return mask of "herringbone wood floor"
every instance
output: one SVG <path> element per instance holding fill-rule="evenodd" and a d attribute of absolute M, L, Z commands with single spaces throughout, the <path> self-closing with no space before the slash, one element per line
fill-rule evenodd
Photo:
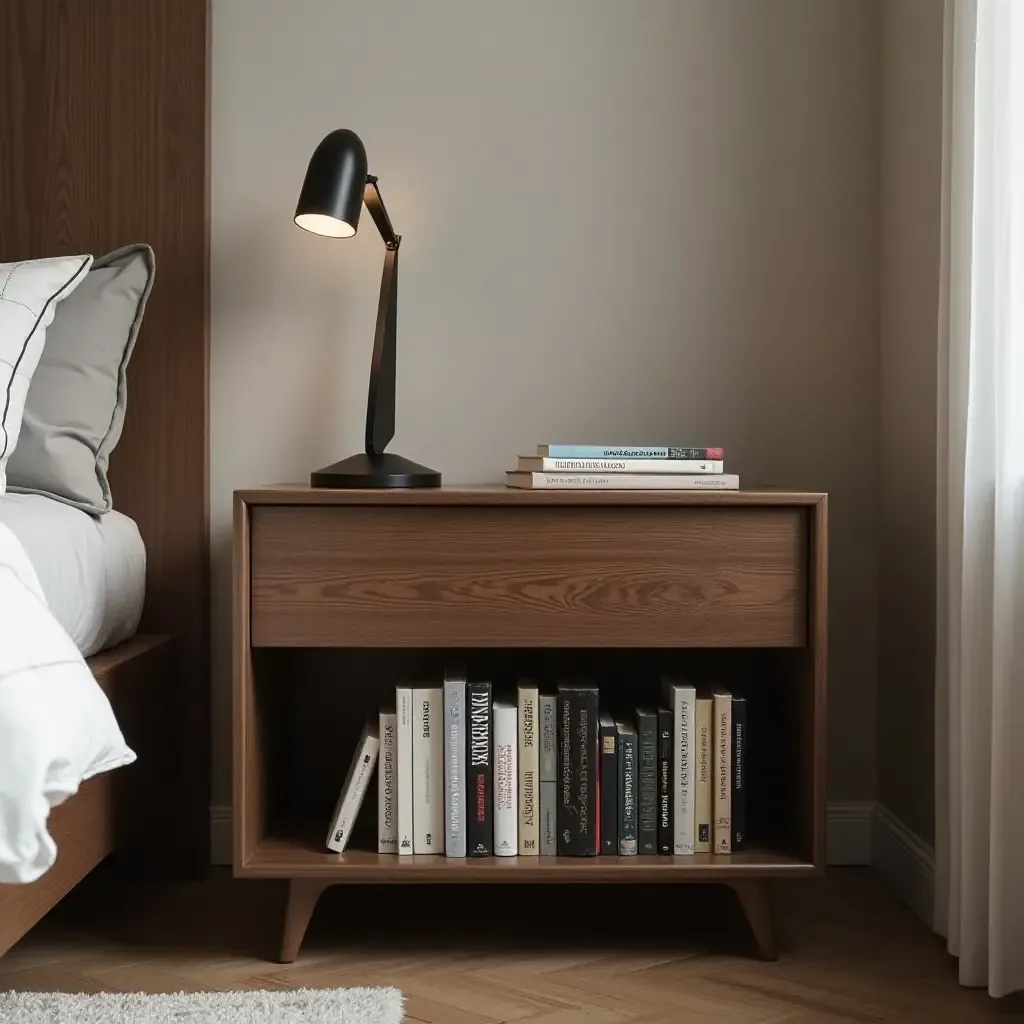
<path fill-rule="evenodd" d="M 261 958 L 273 948 L 283 892 L 276 883 L 235 882 L 222 872 L 202 884 L 155 885 L 120 881 L 108 870 L 85 883 L 0 962 L 0 988 L 79 991 L 126 990 L 156 991 L 369 985 L 395 985 L 406 995 L 407 1021 L 437 1024 L 804 1024 L 899 1022 L 903 1024 L 967 1024 L 1018 1014 L 1019 1008 L 958 987 L 953 963 L 937 940 L 864 870 L 833 871 L 825 881 L 789 885 L 778 892 L 781 960 L 771 965 L 748 958 L 750 943 L 732 894 L 724 890 L 644 888 L 405 888 L 333 890 L 323 899 L 297 963 L 284 967 Z"/>

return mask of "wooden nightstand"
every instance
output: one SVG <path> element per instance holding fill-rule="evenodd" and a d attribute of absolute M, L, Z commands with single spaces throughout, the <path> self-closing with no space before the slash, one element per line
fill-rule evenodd
<path fill-rule="evenodd" d="M 280 959 L 293 961 L 319 896 L 329 885 L 349 883 L 448 883 L 691 882 L 727 884 L 737 892 L 763 957 L 775 957 L 766 881 L 818 875 L 824 870 L 827 518 L 824 494 L 758 492 L 538 492 L 501 489 L 346 492 L 288 486 L 238 492 L 235 499 L 234 732 L 234 871 L 240 877 L 289 879 L 290 886 Z M 436 671 L 453 655 L 496 677 L 534 670 L 592 669 L 615 678 L 621 696 L 635 703 L 656 669 L 682 664 L 761 701 L 765 711 L 764 741 L 773 744 L 767 770 L 750 756 L 751 849 L 731 856 L 449 859 L 439 856 L 377 855 L 373 846 L 332 855 L 322 845 L 327 817 L 365 716 L 393 698 L 394 683 Z"/>

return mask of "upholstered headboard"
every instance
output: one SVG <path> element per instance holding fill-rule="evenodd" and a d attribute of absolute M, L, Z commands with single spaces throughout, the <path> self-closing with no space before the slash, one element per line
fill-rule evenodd
<path fill-rule="evenodd" d="M 190 816 L 177 840 L 192 849 L 197 865 L 206 864 L 209 837 L 208 331 L 209 277 L 208 72 L 209 0 L 0 0 L 0 262 L 80 252 L 99 255 L 130 242 L 147 241 L 157 253 L 155 284 L 128 373 L 128 407 L 123 436 L 110 461 L 114 506 L 137 521 L 146 544 L 149 567 L 143 629 L 177 635 L 182 655 L 182 708 L 194 755 L 182 767 L 182 800 Z"/>

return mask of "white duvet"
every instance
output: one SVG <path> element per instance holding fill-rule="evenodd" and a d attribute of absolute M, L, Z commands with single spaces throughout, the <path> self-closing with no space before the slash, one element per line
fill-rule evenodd
<path fill-rule="evenodd" d="M 71 639 L 51 614 L 32 565 L 14 534 L 0 523 L 0 883 L 33 882 L 54 864 L 58 851 L 46 827 L 50 809 L 75 793 L 82 781 L 95 774 L 131 763 L 136 756 L 126 745 L 110 705 Z"/>

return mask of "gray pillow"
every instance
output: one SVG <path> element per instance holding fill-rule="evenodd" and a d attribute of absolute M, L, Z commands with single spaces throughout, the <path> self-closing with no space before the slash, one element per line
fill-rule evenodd
<path fill-rule="evenodd" d="M 8 464 L 8 490 L 42 494 L 92 513 L 107 513 L 113 506 L 107 475 L 108 460 L 121 435 L 126 405 L 126 367 L 135 342 L 154 277 L 154 253 L 147 244 L 129 245 L 95 261 L 82 284 L 58 305 L 27 397 L 20 438 Z"/>

